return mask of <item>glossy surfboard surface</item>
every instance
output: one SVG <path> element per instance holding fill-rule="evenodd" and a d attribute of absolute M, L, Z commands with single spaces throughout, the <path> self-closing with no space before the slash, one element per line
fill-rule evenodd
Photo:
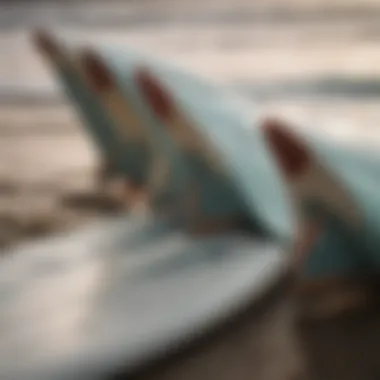
<path fill-rule="evenodd" d="M 246 235 L 232 234 L 221 237 L 206 237 L 195 241 L 169 225 L 146 221 L 121 218 L 117 220 L 105 221 L 72 233 L 21 246 L 7 253 L 0 266 L 0 315 L 2 329 L 0 347 L 0 377 L 6 379 L 98 379 L 122 367 L 130 371 L 173 348 L 195 338 L 262 296 L 288 269 L 288 261 L 278 246 L 264 241 L 256 241 Z"/>
<path fill-rule="evenodd" d="M 191 126 L 184 126 L 197 131 L 197 135 L 205 140 L 224 171 L 225 176 L 237 192 L 255 222 L 268 228 L 276 238 L 286 236 L 287 240 L 292 240 L 294 233 L 294 217 L 291 203 L 272 156 L 262 139 L 260 128 L 254 126 L 254 115 L 255 107 L 249 102 L 204 79 L 172 65 L 135 50 L 117 46 L 104 46 L 97 44 L 81 46 L 65 42 L 76 55 L 84 49 L 96 52 L 113 71 L 125 95 L 133 104 L 145 122 L 145 126 L 170 158 L 177 166 L 174 171 L 179 174 L 170 185 L 180 187 L 187 183 L 180 174 L 185 171 L 181 154 L 165 136 L 165 126 L 154 114 L 135 78 L 136 71 L 142 67 L 147 67 L 170 92 L 176 103 L 192 121 Z M 318 135 L 308 136 L 308 144 L 319 154 L 324 165 L 332 170 L 353 192 L 365 211 L 368 225 L 377 226 L 376 201 L 377 197 L 373 190 L 376 185 L 376 160 L 352 149 L 342 147 L 329 141 Z M 376 230 L 365 228 L 364 240 L 353 250 L 350 243 L 350 231 L 330 221 L 320 245 L 316 246 L 311 256 L 307 273 L 323 273 L 323 263 L 326 263 L 326 270 L 331 271 L 334 266 L 338 272 L 355 271 L 356 266 L 361 267 L 359 256 L 363 254 L 359 245 L 376 245 Z M 211 179 L 215 171 L 211 170 L 204 175 L 209 181 L 203 208 L 217 214 L 224 199 L 232 200 L 231 193 L 222 193 L 219 200 L 213 196 L 218 190 L 211 187 L 220 183 Z M 232 201 L 229 207 L 234 208 L 239 203 Z"/>

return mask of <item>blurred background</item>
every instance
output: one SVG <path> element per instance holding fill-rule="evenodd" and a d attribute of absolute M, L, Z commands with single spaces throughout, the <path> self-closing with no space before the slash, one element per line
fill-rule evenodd
<path fill-rule="evenodd" d="M 380 2 L 372 0 L 321 1 L 307 0 L 226 0 L 222 1 L 180 0 L 141 0 L 17 1 L 0 1 L 0 209 L 3 214 L 4 234 L 9 235 L 11 214 L 24 212 L 30 215 L 37 209 L 41 219 L 41 210 L 48 215 L 56 197 L 55 192 L 86 186 L 91 179 L 87 176 L 94 164 L 94 154 L 71 108 L 67 106 L 45 62 L 34 51 L 29 40 L 30 30 L 39 25 L 49 26 L 75 40 L 125 43 L 177 62 L 198 72 L 209 76 L 246 94 L 256 101 L 261 110 L 287 115 L 307 124 L 311 122 L 321 132 L 348 143 L 363 144 L 376 148 L 380 141 L 379 76 Z M 45 230 L 51 223 L 41 222 L 33 230 Z M 18 202 L 8 202 L 11 192 Z"/>
<path fill-rule="evenodd" d="M 65 194 L 84 191 L 91 188 L 96 160 L 95 154 L 74 113 L 62 97 L 48 67 L 34 51 L 29 40 L 30 30 L 37 26 L 49 26 L 73 39 L 125 43 L 177 62 L 198 72 L 209 76 L 247 95 L 255 101 L 260 109 L 289 116 L 307 124 L 312 124 L 322 133 L 346 143 L 364 145 L 377 150 L 380 143 L 380 0 L 215 0 L 211 1 L 191 0 L 94 0 L 18 1 L 0 1 L 0 245 L 8 245 L 27 237 L 45 234 L 80 223 L 99 214 L 99 209 L 74 210 L 56 201 Z M 377 313 L 359 323 L 353 319 L 300 329 L 305 349 L 311 359 L 312 375 L 319 379 L 380 379 L 380 368 L 377 362 L 380 332 Z"/>

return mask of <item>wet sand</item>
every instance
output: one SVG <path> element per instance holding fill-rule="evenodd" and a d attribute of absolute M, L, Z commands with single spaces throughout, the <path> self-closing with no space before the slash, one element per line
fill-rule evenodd
<path fill-rule="evenodd" d="M 43 235 L 65 228 L 70 229 L 113 209 L 112 200 L 103 199 L 95 190 L 95 173 L 98 159 L 97 154 L 76 116 L 67 105 L 62 104 L 57 106 L 0 106 L 0 246 Z M 83 197 L 82 205 L 74 202 L 77 197 Z"/>

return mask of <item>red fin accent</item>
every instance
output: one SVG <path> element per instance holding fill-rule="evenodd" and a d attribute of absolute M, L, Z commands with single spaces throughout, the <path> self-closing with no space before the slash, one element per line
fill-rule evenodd
<path fill-rule="evenodd" d="M 290 179 L 295 179 L 300 177 L 305 172 L 312 162 L 311 156 L 305 144 L 292 133 L 281 121 L 273 119 L 267 119 L 264 123 L 264 132 L 273 151 L 286 177 Z"/>
<path fill-rule="evenodd" d="M 147 101 L 148 101 L 154 112 L 162 121 L 166 121 L 170 119 L 173 114 L 174 110 L 173 102 L 169 93 L 154 75 L 148 70 L 144 68 L 140 68 L 135 74 L 135 77 L 140 88 Z"/>
<path fill-rule="evenodd" d="M 114 82 L 113 77 L 108 68 L 102 61 L 101 59 L 91 52 L 86 52 L 83 56 L 83 63 L 84 69 L 89 80 L 94 89 L 100 93 L 104 93 L 109 91 L 114 86 Z"/>
<path fill-rule="evenodd" d="M 50 33 L 44 30 L 36 30 L 33 35 L 33 39 L 34 43 L 41 52 L 49 56 L 54 56 L 58 54 L 59 52 L 59 48 L 53 37 L 50 34 Z"/>

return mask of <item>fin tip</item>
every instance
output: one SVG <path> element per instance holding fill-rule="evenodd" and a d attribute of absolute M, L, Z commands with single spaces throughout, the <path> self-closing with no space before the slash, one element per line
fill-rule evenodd
<path fill-rule="evenodd" d="M 311 157 L 306 146 L 303 144 L 302 140 L 298 139 L 291 131 L 289 127 L 287 127 L 285 123 L 278 119 L 273 118 L 269 118 L 264 121 L 264 134 L 268 141 L 271 149 L 275 156 L 282 170 L 287 178 L 297 178 L 303 174 L 311 161 Z"/>
<path fill-rule="evenodd" d="M 96 53 L 89 49 L 86 49 L 82 54 L 82 61 L 85 73 L 90 83 L 94 88 L 97 92 L 103 93 L 109 91 L 114 85 L 114 80 L 112 75 L 108 67 L 103 61 Z"/>
<path fill-rule="evenodd" d="M 152 108 L 155 114 L 161 119 L 165 121 L 171 118 L 173 110 L 173 106 L 172 102 L 171 97 L 168 90 L 164 87 L 156 76 L 145 66 L 141 66 L 136 69 L 135 73 L 135 77 L 140 88 L 145 98 Z"/>

